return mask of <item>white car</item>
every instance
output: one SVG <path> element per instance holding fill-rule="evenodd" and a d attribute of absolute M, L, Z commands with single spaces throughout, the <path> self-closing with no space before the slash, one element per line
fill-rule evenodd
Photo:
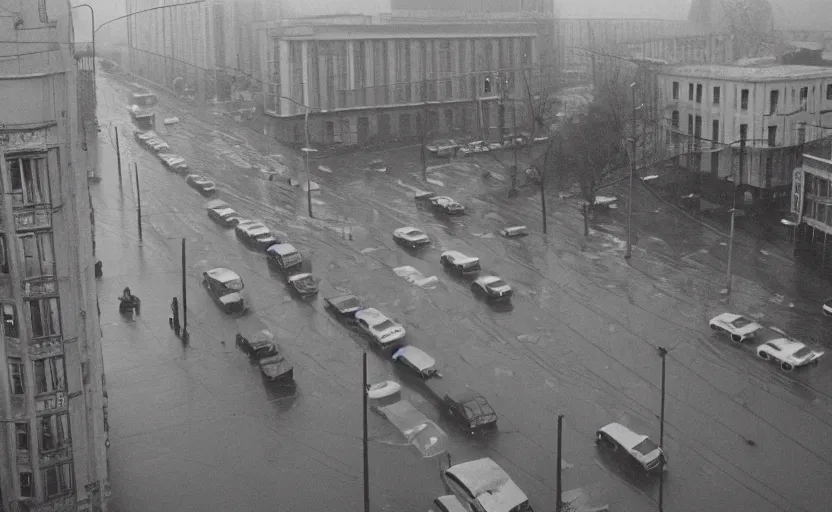
<path fill-rule="evenodd" d="M 446 268 L 464 277 L 469 277 L 478 274 L 481 269 L 479 258 L 474 257 L 470 257 L 458 251 L 444 251 L 440 257 L 440 263 Z"/>
<path fill-rule="evenodd" d="M 667 458 L 661 449 L 645 435 L 638 434 L 627 427 L 618 423 L 610 423 L 596 431 L 596 444 L 608 447 L 613 451 L 621 450 L 627 454 L 628 458 L 642 467 L 645 471 L 649 472 L 660 467 L 662 457 L 667 463 Z"/>
<path fill-rule="evenodd" d="M 434 208 L 450 215 L 459 214 L 463 214 L 465 210 L 464 206 L 447 196 L 437 196 L 430 199 L 431 202 Z"/>
<path fill-rule="evenodd" d="M 382 348 L 389 347 L 395 342 L 405 337 L 406 331 L 403 327 L 390 319 L 376 309 L 372 308 L 366 308 L 355 313 L 358 328 L 371 337 L 378 346 Z"/>
<path fill-rule="evenodd" d="M 711 319 L 709 323 L 711 329 L 724 332 L 729 335 L 734 342 L 741 343 L 748 339 L 754 338 L 756 334 L 762 327 L 761 325 L 744 316 L 730 313 L 723 313 Z"/>
<path fill-rule="evenodd" d="M 216 187 L 213 181 L 204 176 L 193 174 L 189 174 L 186 179 L 186 183 L 193 188 L 197 190 L 204 195 L 210 195 L 216 193 Z"/>
<path fill-rule="evenodd" d="M 816 351 L 811 349 L 804 344 L 795 340 L 784 338 L 778 338 L 765 342 L 757 347 L 757 355 L 763 359 L 779 362 L 783 370 L 790 371 L 798 367 L 807 365 L 810 363 L 817 363 L 819 359 L 824 353 L 823 351 Z"/>
<path fill-rule="evenodd" d="M 188 169 L 188 165 L 185 159 L 179 155 L 167 153 L 162 153 L 158 155 L 158 156 L 165 166 L 171 170 L 176 171 L 184 171 Z"/>
<path fill-rule="evenodd" d="M 826 316 L 832 316 L 832 297 L 825 302 L 824 303 L 822 307 L 823 314 Z"/>
<path fill-rule="evenodd" d="M 394 241 L 399 244 L 414 249 L 430 244 L 430 240 L 424 232 L 418 229 L 411 227 L 404 227 L 394 230 L 393 235 Z"/>
<path fill-rule="evenodd" d="M 484 276 L 476 279 L 472 284 L 471 288 L 474 293 L 483 296 L 488 299 L 499 300 L 509 300 L 513 294 L 511 287 L 507 283 L 497 276 Z"/>

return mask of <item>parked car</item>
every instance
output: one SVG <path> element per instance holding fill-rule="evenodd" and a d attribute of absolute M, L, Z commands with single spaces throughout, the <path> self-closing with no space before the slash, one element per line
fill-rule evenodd
<path fill-rule="evenodd" d="M 355 313 L 356 324 L 360 330 L 371 338 L 371 339 L 378 347 L 383 349 L 392 346 L 396 342 L 404 338 L 406 333 L 405 328 L 387 317 L 375 308 L 366 308 L 360 310 Z"/>
<path fill-rule="evenodd" d="M 203 273 L 203 284 L 214 301 L 227 313 L 239 313 L 245 310 L 244 300 L 240 292 L 244 289 L 244 285 L 240 276 L 231 270 L 226 268 L 216 268 Z"/>
<path fill-rule="evenodd" d="M 398 429 L 411 445 L 417 448 L 424 458 L 436 457 L 446 451 L 448 436 L 437 424 L 429 419 L 409 402 L 405 400 L 399 400 L 391 404 L 379 407 L 376 409 Z"/>
<path fill-rule="evenodd" d="M 427 245 L 431 242 L 426 234 L 422 231 L 412 227 L 404 227 L 394 230 L 393 235 L 394 241 L 398 244 L 412 249 L 416 249 Z"/>
<path fill-rule="evenodd" d="M 275 244 L 271 246 L 266 250 L 268 263 L 282 271 L 288 271 L 301 267 L 303 260 L 302 256 L 292 244 L 285 243 L 283 244 Z"/>
<path fill-rule="evenodd" d="M 370 162 L 369 169 L 378 172 L 386 172 L 388 167 L 385 162 L 380 159 L 375 159 Z"/>
<path fill-rule="evenodd" d="M 300 273 L 288 277 L 287 282 L 294 293 L 304 298 L 313 296 L 318 293 L 318 281 L 309 273 Z"/>
<path fill-rule="evenodd" d="M 472 511 L 481 512 L 501 511 L 508 512 L 534 512 L 527 497 L 504 470 L 494 461 L 488 457 L 476 460 L 462 463 L 450 467 L 441 472 L 441 478 L 446 489 L 454 495 Z"/>
<path fill-rule="evenodd" d="M 484 276 L 476 279 L 471 286 L 473 292 L 477 295 L 493 300 L 509 300 L 513 294 L 513 291 L 507 283 L 497 276 Z"/>
<path fill-rule="evenodd" d="M 518 226 L 513 226 L 504 228 L 500 232 L 504 237 L 509 238 L 522 237 L 528 235 L 528 228 L 523 225 Z"/>
<path fill-rule="evenodd" d="M 237 212 L 230 208 L 209 208 L 207 212 L 210 219 L 224 227 L 234 227 L 241 218 Z"/>
<path fill-rule="evenodd" d="M 822 307 L 822 311 L 825 316 L 832 316 L 832 298 L 831 298 L 824 302 L 824 303 Z"/>
<path fill-rule="evenodd" d="M 222 200 L 218 199 L 213 199 L 209 201 L 205 204 L 206 209 L 213 209 L 230 208 L 230 205 L 226 202 Z"/>
<path fill-rule="evenodd" d="M 134 137 L 136 141 L 143 145 L 147 140 L 157 138 L 159 137 L 155 131 L 151 131 L 135 130 L 134 133 Z"/>
<path fill-rule="evenodd" d="M 401 390 L 401 385 L 397 382 L 390 380 L 384 381 L 372 384 L 367 387 L 367 396 L 369 400 L 379 402 L 398 394 Z"/>
<path fill-rule="evenodd" d="M 454 157 L 461 146 L 453 140 L 449 139 L 441 139 L 428 144 L 426 147 L 431 154 L 438 157 Z"/>
<path fill-rule="evenodd" d="M 648 472 L 660 468 L 662 457 L 667 464 L 667 457 L 660 448 L 645 435 L 637 434 L 626 426 L 613 422 L 599 429 L 596 433 L 596 444 L 610 449 L 614 452 L 622 451 L 631 463 L 633 462 Z"/>
<path fill-rule="evenodd" d="M 203 195 L 213 195 L 216 191 L 216 187 L 213 181 L 203 176 L 195 174 L 191 174 L 186 177 L 186 182 L 190 186 L 198 191 Z"/>
<path fill-rule="evenodd" d="M 765 342 L 757 347 L 757 355 L 763 359 L 768 360 L 773 360 L 780 363 L 782 369 L 786 371 L 790 371 L 796 368 L 807 365 L 811 363 L 818 363 L 820 357 L 824 355 L 824 351 L 816 351 L 808 347 L 804 344 L 796 340 L 785 338 L 778 338 Z"/>
<path fill-rule="evenodd" d="M 264 357 L 268 357 L 277 353 L 276 342 L 275 336 L 269 330 L 260 330 L 254 334 L 251 338 L 247 338 L 238 333 L 236 336 L 236 345 L 254 361 L 258 361 Z"/>
<path fill-rule="evenodd" d="M 168 169 L 178 173 L 183 173 L 188 170 L 189 167 L 185 159 L 179 155 L 168 153 L 160 153 L 158 156 L 163 163 Z"/>
<path fill-rule="evenodd" d="M 405 372 L 425 380 L 435 377 L 441 378 L 443 376 L 436 367 L 436 361 L 424 351 L 412 345 L 405 345 L 400 347 L 393 353 L 392 358 L 395 363 L 397 368 L 402 368 Z"/>
<path fill-rule="evenodd" d="M 733 342 L 741 343 L 747 340 L 755 337 L 757 332 L 762 329 L 761 325 L 744 316 L 730 313 L 723 313 L 709 320 L 710 329 L 723 332 L 729 335 Z"/>
<path fill-rule="evenodd" d="M 495 427 L 497 423 L 497 415 L 485 398 L 475 391 L 468 389 L 460 391 L 446 394 L 442 399 L 444 411 L 449 417 L 458 423 L 464 428 L 469 431 L 476 431 Z"/>
<path fill-rule="evenodd" d="M 434 210 L 439 211 L 448 215 L 460 215 L 465 213 L 465 208 L 460 204 L 451 198 L 446 196 L 436 196 L 430 200 Z"/>
<path fill-rule="evenodd" d="M 431 200 L 437 196 L 437 194 L 430 192 L 421 192 L 414 195 L 414 200 L 418 203 L 427 204 L 431 204 Z"/>
<path fill-rule="evenodd" d="M 451 495 L 441 496 L 436 498 L 433 503 L 433 507 L 428 512 L 469 512 L 455 496 Z"/>
<path fill-rule="evenodd" d="M 147 141 L 147 147 L 153 150 L 154 152 L 159 153 L 165 152 L 170 150 L 170 146 L 164 141 L 160 139 L 151 139 Z"/>
<path fill-rule="evenodd" d="M 359 299 L 352 295 L 341 295 L 341 296 L 326 298 L 324 300 L 326 309 L 332 313 L 336 318 L 345 323 L 354 323 L 356 320 L 355 314 L 363 308 Z"/>
<path fill-rule="evenodd" d="M 477 275 L 481 269 L 479 258 L 467 256 L 460 252 L 456 251 L 445 251 L 440 257 L 440 262 L 445 268 L 462 277 L 471 277 Z"/>
<path fill-rule="evenodd" d="M 268 381 L 273 382 L 278 381 L 285 382 L 293 380 L 293 367 L 285 358 L 282 350 L 279 346 L 277 349 L 278 353 L 274 355 L 261 359 L 258 364 L 262 374 Z"/>
<path fill-rule="evenodd" d="M 245 244 L 259 250 L 264 250 L 283 241 L 271 232 L 268 227 L 259 222 L 247 223 L 240 222 L 235 228 L 235 235 Z"/>

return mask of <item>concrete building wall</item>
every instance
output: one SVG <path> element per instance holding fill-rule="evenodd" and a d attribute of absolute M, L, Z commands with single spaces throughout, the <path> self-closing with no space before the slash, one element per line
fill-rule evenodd
<path fill-rule="evenodd" d="M 44 43 L 41 53 L 6 59 L 0 69 L 0 166 L 2 247 L 0 251 L 0 310 L 4 314 L 0 336 L 0 407 L 4 420 L 0 425 L 0 506 L 7 510 L 106 510 L 109 493 L 106 454 L 106 406 L 98 308 L 94 280 L 94 247 L 85 154 L 90 150 L 83 135 L 78 95 L 78 69 L 72 45 Z M 0 31 L 23 39 L 36 32 L 38 41 L 66 42 L 74 39 L 68 1 L 48 0 L 42 3 L 22 3 L 22 25 L 15 27 L 13 18 L 0 19 Z M 0 43 L 0 53 L 17 55 L 16 45 Z M 26 53 L 39 49 L 27 45 Z"/>

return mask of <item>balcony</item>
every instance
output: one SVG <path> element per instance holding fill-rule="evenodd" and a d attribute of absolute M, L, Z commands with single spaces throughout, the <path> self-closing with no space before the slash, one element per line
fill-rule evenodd
<path fill-rule="evenodd" d="M 47 413 L 52 413 L 61 412 L 66 409 L 68 404 L 66 391 L 61 391 L 52 395 L 43 397 L 38 397 L 36 400 L 36 411 L 38 414 Z"/>
<path fill-rule="evenodd" d="M 24 396 L 15 395 L 11 397 L 12 415 L 14 418 L 18 418 L 22 417 L 26 414 L 25 401 Z"/>
<path fill-rule="evenodd" d="M 29 351 L 30 357 L 34 359 L 61 355 L 63 351 L 62 335 L 55 335 L 52 336 L 37 338 L 30 340 L 28 349 Z"/>
<path fill-rule="evenodd" d="M 40 453 L 38 459 L 41 467 L 71 460 L 72 456 L 71 445 L 68 441 L 66 445 L 54 450 L 44 453 Z"/>
<path fill-rule="evenodd" d="M 15 230 L 19 232 L 24 231 L 29 231 L 41 229 L 51 229 L 51 219 L 52 207 L 48 205 L 40 205 L 20 208 L 22 207 L 16 205 L 14 214 Z"/>
<path fill-rule="evenodd" d="M 23 294 L 25 299 L 39 298 L 43 296 L 55 296 L 58 292 L 57 278 L 54 276 L 40 276 L 38 277 L 28 278 L 22 283 L 23 289 Z"/>

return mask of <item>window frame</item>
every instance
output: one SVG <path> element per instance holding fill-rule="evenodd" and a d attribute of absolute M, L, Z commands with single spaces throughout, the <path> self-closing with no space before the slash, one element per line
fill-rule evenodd
<path fill-rule="evenodd" d="M 750 89 L 741 89 L 740 94 L 740 110 L 745 111 L 749 110 L 750 94 Z"/>
<path fill-rule="evenodd" d="M 61 315 L 60 301 L 58 297 L 46 297 L 44 298 L 34 299 L 25 301 L 25 305 L 28 314 L 30 335 L 33 340 L 53 336 L 58 336 L 62 334 Z M 39 316 L 39 325 L 44 326 L 48 323 L 53 327 L 52 332 L 45 334 L 35 334 L 35 324 L 32 305 L 37 304 Z M 49 304 L 51 309 L 47 312 L 42 306 L 44 303 Z"/>
<path fill-rule="evenodd" d="M 31 442 L 31 438 L 29 424 L 28 422 L 15 422 L 15 444 L 17 453 L 21 454 L 30 452 Z M 21 442 L 21 436 L 24 436 L 24 442 Z M 26 446 L 24 448 L 20 445 Z"/>
<path fill-rule="evenodd" d="M 34 498 L 34 486 L 33 473 L 30 471 L 22 471 L 18 473 L 19 477 L 19 490 L 21 497 L 28 498 Z M 24 492 L 24 488 L 28 489 L 28 492 Z M 28 484 L 24 487 L 24 483 Z"/>
<path fill-rule="evenodd" d="M 701 84 L 696 84 L 696 103 L 702 104 L 703 94 L 703 85 Z"/>
<path fill-rule="evenodd" d="M 718 142 L 719 140 L 719 135 L 720 123 L 719 119 L 713 119 L 712 121 L 712 125 L 711 138 L 714 142 Z"/>
<path fill-rule="evenodd" d="M 713 86 L 712 91 L 712 104 L 715 105 L 720 105 L 721 101 L 721 87 L 719 86 Z"/>
<path fill-rule="evenodd" d="M 41 469 L 42 482 L 45 499 L 49 499 L 71 492 L 74 488 L 74 472 L 72 466 L 72 462 L 65 462 L 67 463 L 58 464 Z M 56 492 L 50 492 L 50 471 L 55 478 L 56 488 Z"/>
<path fill-rule="evenodd" d="M 9 274 L 10 272 L 8 252 L 8 246 L 5 233 L 0 233 L 0 274 Z"/>
<path fill-rule="evenodd" d="M 67 387 L 65 361 L 63 355 L 34 360 L 33 363 L 35 386 L 35 391 L 36 395 L 66 391 Z M 41 385 L 41 377 L 43 380 L 43 388 Z M 39 365 L 42 369 L 39 373 Z M 56 383 L 56 378 L 60 381 Z"/>
<path fill-rule="evenodd" d="M 832 83 L 830 83 L 826 85 L 826 100 L 832 100 Z"/>
<path fill-rule="evenodd" d="M 52 231 L 37 231 L 35 232 L 18 234 L 20 262 L 22 263 L 24 279 L 33 279 L 56 276 L 56 266 L 54 246 L 54 239 Z M 27 257 L 27 251 L 32 252 Z M 29 262 L 30 259 L 35 261 Z M 48 241 L 48 247 L 46 247 Z"/>
<path fill-rule="evenodd" d="M 18 315 L 16 309 L 16 304 L 8 302 L 2 302 L 0 305 L 0 318 L 2 318 L 2 325 L 4 336 L 15 339 L 20 339 L 20 325 Z M 14 326 L 14 330 L 7 329 L 8 321 L 10 318 Z M 7 317 L 6 312 L 7 308 L 11 308 L 11 317 Z"/>
<path fill-rule="evenodd" d="M 769 147 L 776 147 L 776 143 L 777 127 L 776 125 L 772 126 L 767 126 L 767 142 Z"/>
<path fill-rule="evenodd" d="M 679 98 L 680 85 L 678 81 L 673 81 L 672 84 L 672 92 L 671 90 L 673 100 L 678 100 Z"/>
<path fill-rule="evenodd" d="M 694 85 L 692 82 L 688 84 L 688 101 L 693 101 L 694 99 Z"/>
<path fill-rule="evenodd" d="M 51 204 L 51 186 L 49 178 L 49 162 L 48 153 L 41 153 L 37 154 L 25 154 L 6 157 L 6 163 L 8 171 L 9 185 L 10 189 L 8 195 L 12 196 L 12 200 L 15 207 L 29 207 L 39 205 Z M 27 182 L 24 172 L 26 168 L 23 162 L 28 162 L 31 179 Z M 32 167 L 33 162 L 42 162 L 42 167 Z M 14 187 L 17 181 L 20 185 L 19 189 Z"/>
<path fill-rule="evenodd" d="M 44 415 L 39 417 L 37 422 L 39 449 L 39 453 L 43 454 L 53 452 L 71 446 L 72 439 L 70 421 L 68 412 Z M 49 440 L 47 442 L 47 435 Z"/>
<path fill-rule="evenodd" d="M 779 103 L 779 89 L 775 89 L 770 91 L 770 103 L 769 107 L 770 115 L 776 114 Z"/>
<path fill-rule="evenodd" d="M 25 379 L 25 362 L 20 358 L 7 357 L 9 373 L 10 394 L 16 396 L 25 395 L 26 390 Z"/>

